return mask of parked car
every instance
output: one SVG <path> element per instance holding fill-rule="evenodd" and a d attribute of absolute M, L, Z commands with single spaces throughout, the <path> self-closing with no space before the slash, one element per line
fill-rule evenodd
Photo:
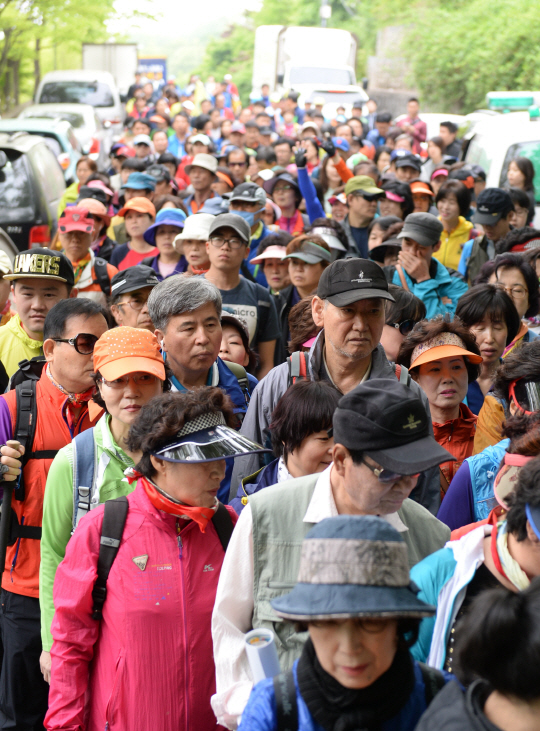
<path fill-rule="evenodd" d="M 535 167 L 535 176 L 534 183 L 536 194 L 536 203 L 540 204 L 540 121 L 530 121 L 528 112 L 515 112 L 488 118 L 474 127 L 471 134 L 466 136 L 465 140 L 466 148 L 464 159 L 468 163 L 481 165 L 486 172 L 486 182 L 488 187 L 505 187 L 507 183 L 507 173 L 510 162 L 519 155 L 529 158 Z M 534 222 L 535 226 L 540 225 L 540 206 L 537 204 Z"/>
<path fill-rule="evenodd" d="M 50 244 L 57 228 L 57 208 L 65 189 L 65 178 L 57 159 L 46 142 L 42 137 L 22 132 L 11 134 L 0 132 L 0 225 L 12 239 L 18 250 L 24 250 L 32 246 L 46 246 Z"/>
<path fill-rule="evenodd" d="M 54 119 L 63 119 L 69 123 L 81 146 L 83 154 L 87 155 L 97 163 L 100 170 L 104 170 L 107 166 L 110 149 L 112 142 L 112 130 L 104 128 L 98 115 L 93 107 L 87 104 L 34 104 L 25 108 L 19 115 L 19 119 L 39 118 Z"/>
<path fill-rule="evenodd" d="M 76 181 L 76 163 L 82 155 L 82 148 L 69 122 L 61 119 L 0 119 L 0 132 L 13 133 L 21 131 L 33 135 L 41 136 L 56 157 L 64 173 L 65 181 L 67 185 Z"/>
<path fill-rule="evenodd" d="M 115 133 L 121 133 L 124 114 L 124 110 L 116 84 L 112 75 L 108 72 L 77 70 L 48 72 L 43 78 L 37 90 L 35 102 L 39 104 L 79 103 L 92 105 L 104 126 L 110 126 Z"/>

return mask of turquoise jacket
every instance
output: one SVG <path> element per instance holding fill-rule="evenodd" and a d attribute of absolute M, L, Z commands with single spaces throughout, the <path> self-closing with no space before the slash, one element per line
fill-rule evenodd
<path fill-rule="evenodd" d="M 468 289 L 468 285 L 460 275 L 448 269 L 432 257 L 430 265 L 430 279 L 422 282 L 416 282 L 404 271 L 404 275 L 408 286 L 411 292 L 424 302 L 427 311 L 426 318 L 431 319 L 438 315 L 444 315 L 448 313 L 453 316 L 459 299 Z M 395 271 L 392 278 L 392 283 L 398 286 L 402 286 L 399 274 Z M 443 298 L 448 298 L 451 302 L 443 302 Z"/>

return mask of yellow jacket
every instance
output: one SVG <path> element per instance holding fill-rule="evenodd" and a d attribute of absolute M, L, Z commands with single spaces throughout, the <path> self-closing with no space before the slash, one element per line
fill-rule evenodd
<path fill-rule="evenodd" d="M 7 324 L 0 327 L 0 360 L 4 367 L 9 378 L 18 370 L 18 363 L 22 360 L 29 359 L 42 354 L 42 350 L 43 342 L 31 339 L 22 327 L 19 315 L 17 314 L 11 318 Z"/>
<path fill-rule="evenodd" d="M 441 236 L 441 246 L 439 250 L 432 255 L 443 265 L 451 268 L 457 270 L 460 261 L 463 245 L 472 238 L 470 233 L 473 228 L 473 224 L 466 220 L 464 217 L 460 216 L 458 225 L 454 230 L 449 233 L 443 229 Z"/>

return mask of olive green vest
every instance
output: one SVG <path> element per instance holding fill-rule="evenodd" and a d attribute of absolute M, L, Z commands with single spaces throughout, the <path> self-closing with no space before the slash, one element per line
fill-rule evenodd
<path fill-rule="evenodd" d="M 296 632 L 295 624 L 277 617 L 270 604 L 271 600 L 290 591 L 297 582 L 302 541 L 314 524 L 302 522 L 311 500 L 319 474 L 315 474 L 285 482 L 260 491 L 248 498 L 253 521 L 254 605 L 252 628 L 267 627 L 276 635 L 276 644 L 282 670 L 288 669 L 299 656 L 307 637 L 307 632 Z M 427 556 L 443 547 L 450 538 L 450 530 L 423 507 L 408 498 L 397 513 L 409 530 L 400 534 L 408 545 L 409 561 L 411 567 Z"/>

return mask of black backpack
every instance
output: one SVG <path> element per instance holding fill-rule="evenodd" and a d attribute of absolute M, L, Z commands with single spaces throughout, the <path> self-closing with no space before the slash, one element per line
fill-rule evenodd
<path fill-rule="evenodd" d="M 277 709 L 277 731 L 298 731 L 298 712 L 295 681 L 292 670 L 273 677 L 273 684 Z M 426 707 L 428 707 L 439 691 L 444 687 L 446 680 L 442 672 L 423 663 L 418 663 L 424 683 Z"/>
<path fill-rule="evenodd" d="M 119 549 L 128 513 L 128 497 L 122 496 L 105 502 L 104 512 L 97 567 L 97 576 L 92 593 L 93 605 L 92 617 L 96 620 L 101 620 L 103 607 L 107 593 L 107 582 L 109 574 Z M 213 524 L 225 552 L 230 540 L 234 526 L 231 516 L 223 504 L 219 503 L 218 507 L 212 519 Z"/>

